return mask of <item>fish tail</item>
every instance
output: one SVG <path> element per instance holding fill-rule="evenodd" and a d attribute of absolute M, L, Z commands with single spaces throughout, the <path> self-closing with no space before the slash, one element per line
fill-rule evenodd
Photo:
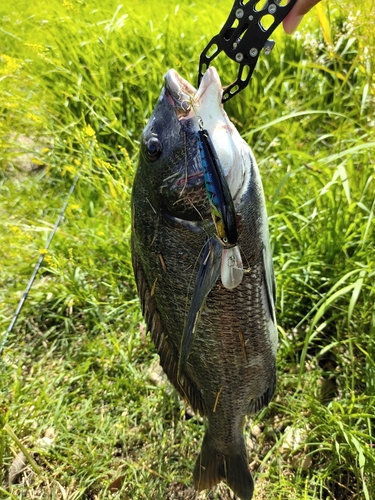
<path fill-rule="evenodd" d="M 225 453 L 217 449 L 215 441 L 207 430 L 203 440 L 202 448 L 197 460 L 194 471 L 194 485 L 196 490 L 200 491 L 214 486 L 222 480 L 226 482 L 236 495 L 242 500 L 251 500 L 253 496 L 254 486 L 253 479 L 249 470 L 247 453 L 244 439 L 242 436 L 241 443 L 232 455 Z"/>

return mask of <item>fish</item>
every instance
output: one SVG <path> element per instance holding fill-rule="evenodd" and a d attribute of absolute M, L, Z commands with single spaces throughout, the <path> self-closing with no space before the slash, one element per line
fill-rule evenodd
<path fill-rule="evenodd" d="M 199 491 L 211 488 L 221 481 L 225 482 L 241 500 L 252 500 L 255 484 L 250 471 L 244 432 L 245 418 L 267 406 L 274 394 L 276 386 L 276 355 L 278 340 L 275 312 L 276 289 L 265 200 L 260 174 L 254 155 L 226 114 L 222 104 L 223 87 L 215 67 L 211 66 L 206 71 L 197 90 L 172 68 L 166 73 L 162 90 L 149 120 L 142 132 L 138 166 L 134 178 L 131 203 L 132 213 L 131 251 L 134 275 L 143 315 L 164 371 L 183 399 L 190 404 L 194 411 L 206 418 L 207 426 L 193 472 L 194 488 Z M 231 218 L 226 226 L 237 228 L 232 243 L 229 248 L 220 236 L 212 214 L 213 209 L 205 180 L 199 131 L 203 128 L 212 143 L 212 149 L 229 190 L 234 209 L 236 225 Z M 218 201 L 219 212 L 224 208 Z"/>

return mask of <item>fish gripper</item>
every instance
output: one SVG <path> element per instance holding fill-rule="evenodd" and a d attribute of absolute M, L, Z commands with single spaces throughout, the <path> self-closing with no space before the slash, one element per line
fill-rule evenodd
<path fill-rule="evenodd" d="M 201 54 L 199 64 L 198 87 L 204 73 L 212 61 L 223 51 L 231 59 L 240 65 L 236 79 L 224 89 L 222 101 L 224 103 L 246 87 L 249 82 L 259 57 L 262 48 L 267 56 L 270 53 L 275 43 L 268 38 L 290 11 L 297 0 L 260 0 L 235 0 L 229 16 L 219 34 L 213 37 Z"/>

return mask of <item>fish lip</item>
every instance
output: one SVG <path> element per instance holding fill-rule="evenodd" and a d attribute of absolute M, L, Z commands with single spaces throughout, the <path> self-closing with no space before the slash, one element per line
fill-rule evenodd
<path fill-rule="evenodd" d="M 199 102 L 203 97 L 206 91 L 212 86 L 216 87 L 218 89 L 217 100 L 217 105 L 220 106 L 222 99 L 223 89 L 220 78 L 215 67 L 211 66 L 206 71 L 203 76 L 201 81 L 199 87 L 194 96 L 194 101 Z"/>
<path fill-rule="evenodd" d="M 165 75 L 164 77 L 166 96 L 169 102 L 175 110 L 177 115 L 186 117 L 192 109 L 192 102 L 196 93 L 196 89 L 186 80 L 179 75 L 174 69 L 170 69 Z"/>
<path fill-rule="evenodd" d="M 182 77 L 176 70 L 170 69 L 164 76 L 164 97 L 173 110 L 184 131 L 189 130 L 192 132 L 196 132 L 205 124 L 203 116 L 201 117 L 199 111 L 202 104 L 206 99 L 219 109 L 222 108 L 222 99 L 223 89 L 220 78 L 214 66 L 208 67 L 200 82 L 198 90 L 189 82 Z M 176 185 L 181 186 L 181 185 L 192 186 L 197 184 L 203 183 L 203 170 L 187 175 L 183 175 L 176 181 Z"/>
<path fill-rule="evenodd" d="M 176 70 L 170 69 L 164 76 L 164 83 L 166 96 L 168 101 L 175 110 L 178 118 L 188 118 L 192 116 L 193 112 L 193 103 L 197 104 L 201 101 L 206 91 L 212 86 L 218 88 L 218 96 L 217 94 L 218 105 L 221 103 L 223 91 L 219 75 L 214 67 L 209 67 L 203 76 L 198 89 L 197 89 L 181 76 L 179 74 Z"/>

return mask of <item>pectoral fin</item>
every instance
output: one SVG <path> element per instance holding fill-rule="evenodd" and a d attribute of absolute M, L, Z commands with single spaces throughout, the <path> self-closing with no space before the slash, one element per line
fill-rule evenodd
<path fill-rule="evenodd" d="M 222 246 L 215 238 L 211 237 L 206 244 L 203 252 L 199 269 L 196 278 L 194 290 L 192 298 L 186 319 L 181 343 L 179 365 L 179 373 L 183 369 L 190 352 L 199 320 L 200 315 L 204 305 L 206 297 L 210 292 L 219 277 L 222 251 Z"/>

